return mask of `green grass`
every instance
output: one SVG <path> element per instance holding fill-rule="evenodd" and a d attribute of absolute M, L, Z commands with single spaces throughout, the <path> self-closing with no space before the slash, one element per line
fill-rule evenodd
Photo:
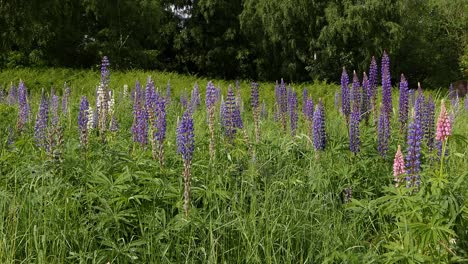
<path fill-rule="evenodd" d="M 209 135 L 204 104 L 194 113 L 196 144 L 192 166 L 192 204 L 189 217 L 185 217 L 182 209 L 183 177 L 183 161 L 176 153 L 175 137 L 176 121 L 183 111 L 178 99 L 185 89 L 188 95 L 196 81 L 200 85 L 203 102 L 206 79 L 169 73 L 133 71 L 129 72 L 111 72 L 111 87 L 116 93 L 116 111 L 121 130 L 109 136 L 105 145 L 93 132 L 88 150 L 84 152 L 80 149 L 77 122 L 77 115 L 80 95 L 87 95 L 93 106 L 95 88 L 99 81 L 99 71 L 58 69 L 20 69 L 0 72 L 0 83 L 4 87 L 23 78 L 30 91 L 33 117 L 37 111 L 41 88 L 48 90 L 53 85 L 61 95 L 65 80 L 72 86 L 71 114 L 60 119 L 64 129 L 64 144 L 59 158 L 53 159 L 42 149 L 35 146 L 32 122 L 22 135 L 17 135 L 14 145 L 7 145 L 8 129 L 16 125 L 17 107 L 0 102 L 0 263 L 163 263 L 440 263 L 468 261 L 468 210 L 467 205 L 468 138 L 467 112 L 462 108 L 456 118 L 443 173 L 439 173 L 440 164 L 435 153 L 423 148 L 423 169 L 421 191 L 412 194 L 404 188 L 393 188 L 392 163 L 397 144 L 406 152 L 406 137 L 399 132 L 399 125 L 394 114 L 388 158 L 381 158 L 377 151 L 377 135 L 372 116 L 369 125 L 361 124 L 362 151 L 356 156 L 349 152 L 347 126 L 343 118 L 333 106 L 333 96 L 339 86 L 322 83 L 292 85 L 299 95 L 305 86 L 314 99 L 323 98 L 326 110 L 326 129 L 328 138 L 326 151 L 317 153 L 312 149 L 306 125 L 301 113 L 297 135 L 292 136 L 273 120 L 274 84 L 261 83 L 260 98 L 266 101 L 270 117 L 261 121 L 261 142 L 253 145 L 257 158 L 253 161 L 249 151 L 249 143 L 239 134 L 232 144 L 224 139 L 220 126 L 216 124 L 216 158 L 209 160 Z M 165 145 L 165 167 L 152 159 L 150 146 L 143 148 L 133 143 L 130 128 L 133 120 L 131 99 L 121 96 L 124 83 L 131 88 L 138 78 L 144 84 L 148 74 L 164 92 L 169 80 L 174 94 L 168 110 L 167 138 Z M 243 118 L 247 134 L 252 141 L 255 136 L 249 102 L 249 82 L 241 81 L 244 109 Z M 354 199 L 349 203 L 343 202 L 343 189 L 352 187 Z M 216 80 L 225 93 L 230 82 Z M 394 106 L 397 110 L 397 91 L 394 90 Z M 439 99 L 442 95 L 432 92 Z"/>

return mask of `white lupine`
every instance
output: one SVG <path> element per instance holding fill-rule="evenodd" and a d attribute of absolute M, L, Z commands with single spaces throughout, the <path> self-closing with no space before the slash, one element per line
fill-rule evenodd
<path fill-rule="evenodd" d="M 112 116 L 114 112 L 114 107 L 115 101 L 114 96 L 112 90 L 109 90 L 109 98 L 108 107 L 109 115 Z"/>
<path fill-rule="evenodd" d="M 88 120 L 87 125 L 88 131 L 89 131 L 93 130 L 94 124 L 94 115 L 93 108 L 90 106 L 87 111 L 88 116 Z"/>

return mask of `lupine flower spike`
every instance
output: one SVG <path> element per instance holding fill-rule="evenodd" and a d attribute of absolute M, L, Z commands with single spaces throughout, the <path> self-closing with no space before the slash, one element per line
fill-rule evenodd
<path fill-rule="evenodd" d="M 349 116 L 351 111 L 350 100 L 350 92 L 348 87 L 349 83 L 349 78 L 345 68 L 344 66 L 343 69 L 341 77 L 341 111 L 344 116 L 345 116 L 346 122 L 347 123 L 349 123 Z"/>
<path fill-rule="evenodd" d="M 421 142 L 423 138 L 423 132 L 421 126 L 421 120 L 415 117 L 409 126 L 408 133 L 408 149 L 406 157 L 406 165 L 407 175 L 406 177 L 407 187 L 414 187 L 418 188 L 420 184 L 420 169 L 421 162 L 420 164 L 421 152 Z"/>
<path fill-rule="evenodd" d="M 321 98 L 317 104 L 314 114 L 313 123 L 313 139 L 314 147 L 316 151 L 321 151 L 325 150 L 326 143 L 325 124 L 325 115 L 323 105 L 321 100 Z"/>
<path fill-rule="evenodd" d="M 349 128 L 350 146 L 350 150 L 353 154 L 357 154 L 360 150 L 360 131 L 359 127 L 360 121 L 360 111 L 357 105 L 355 104 L 351 113 Z"/>
<path fill-rule="evenodd" d="M 404 132 L 407 126 L 408 118 L 408 113 L 409 109 L 408 102 L 408 83 L 404 75 L 402 74 L 401 73 L 400 83 L 399 104 L 399 114 L 398 119 L 400 123 L 400 132 Z"/>
<path fill-rule="evenodd" d="M 215 104 L 217 100 L 217 91 L 215 87 L 211 81 L 209 81 L 206 88 L 206 93 L 205 102 L 207 110 L 208 122 L 209 129 L 210 133 L 210 143 L 209 147 L 210 157 L 211 160 L 214 159 L 215 153 L 214 125 L 215 113 Z"/>
<path fill-rule="evenodd" d="M 397 187 L 403 182 L 402 175 L 404 175 L 406 172 L 405 168 L 405 164 L 403 155 L 401 151 L 401 147 L 399 144 L 398 147 L 397 151 L 395 155 L 393 166 L 393 173 L 395 185 Z"/>
<path fill-rule="evenodd" d="M 441 108 L 437 123 L 436 138 L 436 140 L 441 141 L 441 142 L 446 141 L 451 134 L 452 128 L 451 124 L 451 120 L 447 112 L 444 101 L 442 100 L 441 104 Z"/>
<path fill-rule="evenodd" d="M 27 89 L 23 81 L 21 79 L 18 88 L 18 97 L 19 111 L 19 115 L 17 123 L 17 129 L 20 133 L 23 129 L 27 122 L 29 122 L 31 112 L 29 104 L 27 97 Z"/>
<path fill-rule="evenodd" d="M 385 50 L 382 57 L 382 63 L 381 68 L 382 66 L 382 103 L 385 109 L 386 114 L 389 119 L 392 113 L 392 89 L 390 67 L 390 59 Z"/>
<path fill-rule="evenodd" d="M 253 115 L 255 132 L 255 139 L 257 144 L 259 143 L 260 139 L 260 124 L 259 126 L 260 119 L 259 96 L 259 87 L 258 83 L 254 82 L 251 85 L 251 103 Z"/>
<path fill-rule="evenodd" d="M 81 97 L 79 112 L 78 115 L 78 124 L 80 136 L 80 143 L 83 149 L 86 149 L 86 147 L 88 143 L 88 135 L 89 109 L 89 103 L 85 95 Z"/>
<path fill-rule="evenodd" d="M 193 120 L 190 111 L 186 110 L 183 115 L 182 120 L 178 122 L 176 139 L 177 141 L 177 153 L 181 155 L 183 159 L 184 163 L 184 170 L 183 174 L 184 182 L 184 205 L 183 205 L 185 216 L 188 216 L 189 209 L 190 203 L 190 183 L 191 173 L 190 171 L 194 148 L 194 131 Z"/>

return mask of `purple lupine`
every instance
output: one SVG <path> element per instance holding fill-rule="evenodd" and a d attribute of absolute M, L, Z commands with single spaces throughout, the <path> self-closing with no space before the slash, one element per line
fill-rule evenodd
<path fill-rule="evenodd" d="M 149 118 L 154 118 L 154 113 L 156 105 L 156 94 L 154 82 L 152 81 L 151 77 L 148 77 L 145 90 L 145 100 L 144 104 Z"/>
<path fill-rule="evenodd" d="M 276 100 L 278 115 L 278 117 L 282 125 L 283 130 L 286 131 L 287 125 L 287 120 L 288 102 L 288 98 L 286 84 L 285 84 L 283 79 L 281 79 L 281 83 L 280 84 L 276 83 Z"/>
<path fill-rule="evenodd" d="M 361 102 L 361 88 L 358 76 L 357 75 L 356 71 L 353 71 L 353 79 L 351 91 L 351 106 L 353 109 L 355 105 L 360 112 Z"/>
<path fill-rule="evenodd" d="M 406 176 L 407 187 L 419 187 L 420 183 L 420 177 L 419 175 L 421 162 L 420 164 L 421 150 L 421 142 L 423 138 L 423 132 L 420 124 L 420 120 L 415 117 L 411 123 L 410 122 L 408 133 L 408 146 L 406 160 L 407 178 Z"/>
<path fill-rule="evenodd" d="M 349 130 L 350 150 L 352 153 L 356 154 L 361 151 L 360 150 L 360 131 L 359 127 L 360 123 L 360 111 L 356 104 L 355 106 L 354 104 L 351 114 L 350 119 Z"/>
<path fill-rule="evenodd" d="M 215 153 L 214 128 L 215 108 L 215 104 L 217 100 L 217 90 L 211 81 L 209 81 L 206 88 L 205 102 L 206 106 L 208 119 L 208 123 L 210 134 L 210 146 L 209 144 L 210 157 L 211 161 L 214 157 Z"/>
<path fill-rule="evenodd" d="M 258 83 L 252 81 L 251 86 L 251 104 L 254 122 L 255 136 L 257 144 L 260 140 L 260 129 L 259 122 L 260 117 L 259 100 L 259 87 Z"/>
<path fill-rule="evenodd" d="M 22 131 L 26 123 L 29 122 L 30 118 L 30 114 L 31 112 L 27 96 L 27 89 L 23 81 L 21 79 L 18 88 L 18 97 L 19 111 L 19 115 L 17 125 L 17 129 L 18 131 Z"/>
<path fill-rule="evenodd" d="M 434 143 L 435 137 L 435 104 L 432 98 L 433 97 L 429 95 L 427 100 L 426 102 L 424 114 L 424 137 L 429 150 L 431 150 L 435 147 Z"/>
<path fill-rule="evenodd" d="M 414 109 L 415 115 L 415 119 L 418 119 L 420 124 L 423 130 L 423 125 L 425 113 L 425 98 L 422 92 L 422 90 L 418 89 L 418 93 L 417 97 L 415 101 Z"/>
<path fill-rule="evenodd" d="M 62 99 L 62 113 L 63 115 L 67 115 L 69 111 L 68 110 L 68 102 L 71 94 L 71 90 L 69 86 L 68 86 L 67 83 L 64 84 L 65 88 L 64 93 Z"/>
<path fill-rule="evenodd" d="M 109 68 L 110 64 L 107 56 L 105 56 L 102 58 L 101 67 L 101 84 L 106 90 L 109 86 L 110 80 L 110 72 Z"/>
<path fill-rule="evenodd" d="M 390 125 L 388 116 L 385 109 L 384 105 L 381 105 L 379 118 L 378 123 L 378 151 L 381 156 L 385 158 L 388 150 L 389 139 L 390 135 Z"/>
<path fill-rule="evenodd" d="M 382 58 L 382 63 L 381 67 L 382 73 L 382 103 L 385 109 L 387 115 L 389 119 L 390 119 L 392 112 L 392 86 L 391 82 L 390 63 L 390 59 L 386 51 L 384 51 Z"/>
<path fill-rule="evenodd" d="M 313 141 L 315 150 L 320 151 L 321 151 L 325 150 L 326 144 L 325 122 L 325 117 L 324 108 L 321 99 L 319 99 L 319 101 L 316 106 L 313 119 Z"/>
<path fill-rule="evenodd" d="M 302 98 L 302 112 L 305 117 L 306 115 L 306 105 L 308 97 L 308 92 L 307 88 L 305 88 L 303 89 Z"/>
<path fill-rule="evenodd" d="M 260 115 L 261 119 L 267 119 L 268 117 L 268 110 L 267 110 L 265 101 L 262 102 L 261 112 L 260 110 Z M 468 112 L 468 108 L 467 106 L 467 110 Z"/>
<path fill-rule="evenodd" d="M 306 99 L 305 106 L 305 115 L 307 121 L 312 122 L 314 113 L 314 103 L 312 98 L 310 97 Z"/>
<path fill-rule="evenodd" d="M 109 130 L 114 133 L 118 131 L 119 130 L 119 126 L 117 118 L 116 119 L 115 115 L 112 115 Z"/>
<path fill-rule="evenodd" d="M 336 91 L 335 94 L 334 99 L 334 103 L 335 107 L 339 112 L 340 110 L 340 95 L 339 91 Z"/>
<path fill-rule="evenodd" d="M 59 104 L 59 98 L 58 96 L 54 94 L 51 98 L 50 113 L 51 111 L 51 123 L 52 127 L 56 127 L 59 121 L 59 116 L 58 112 Z"/>
<path fill-rule="evenodd" d="M 18 101 L 18 91 L 16 87 L 12 82 L 10 88 L 10 89 L 8 93 L 7 99 L 7 103 L 11 105 L 13 105 L 17 103 Z"/>
<path fill-rule="evenodd" d="M 144 107 L 144 100 L 140 88 L 139 81 L 137 84 L 134 98 L 133 111 L 133 117 L 134 115 L 133 123 L 131 128 L 133 137 L 133 141 L 138 143 L 143 146 L 147 143 L 148 127 L 147 121 L 148 117 L 147 113 Z"/>
<path fill-rule="evenodd" d="M 166 128 L 167 124 L 166 117 L 166 105 L 165 98 L 161 96 L 157 96 L 156 103 L 155 116 L 156 120 L 153 124 L 153 138 L 155 138 L 158 144 L 158 159 L 161 165 L 165 164 L 164 163 L 164 142 L 166 135 Z"/>
<path fill-rule="evenodd" d="M 349 85 L 349 78 L 345 68 L 344 66 L 343 69 L 341 77 L 341 111 L 342 113 L 345 117 L 347 123 L 348 123 L 351 110 L 350 99 L 350 92 L 348 87 Z"/>
<path fill-rule="evenodd" d="M 414 107 L 415 103 L 415 90 L 413 89 L 408 89 L 408 109 L 412 109 Z"/>
<path fill-rule="evenodd" d="M 226 111 L 226 107 L 223 96 L 221 99 L 220 105 L 219 118 L 221 127 L 223 130 L 224 132 L 224 129 L 226 126 L 225 116 L 227 115 Z"/>
<path fill-rule="evenodd" d="M 364 71 L 363 76 L 362 86 L 361 93 L 361 113 L 362 119 L 364 119 L 367 124 L 370 115 L 371 107 L 370 99 L 369 94 L 370 96 L 369 90 L 370 90 L 368 78 L 366 73 Z"/>
<path fill-rule="evenodd" d="M 378 66 L 376 62 L 376 60 L 374 56 L 372 56 L 372 57 L 369 69 L 369 97 L 373 103 L 374 104 L 376 103 L 377 99 L 377 86 L 378 70 Z"/>
<path fill-rule="evenodd" d="M 42 92 L 41 99 L 39 107 L 39 110 L 36 116 L 36 121 L 34 129 L 34 136 L 36 144 L 39 147 L 46 147 L 46 132 L 48 123 L 49 111 L 49 106 L 47 98 L 45 94 L 44 89 Z"/>
<path fill-rule="evenodd" d="M 181 121 L 178 121 L 177 128 L 176 140 L 177 146 L 177 153 L 181 155 L 184 163 L 184 171 L 183 175 L 184 179 L 184 204 L 183 208 L 186 216 L 188 216 L 190 200 L 190 171 L 191 163 L 193 156 L 195 140 L 194 137 L 194 126 L 192 117 L 191 112 L 187 109 L 184 113 Z"/>
<path fill-rule="evenodd" d="M 195 84 L 192 91 L 191 92 L 191 96 L 190 107 L 193 113 L 196 109 L 200 106 L 201 102 L 199 90 L 198 84 L 196 82 Z"/>
<path fill-rule="evenodd" d="M 297 94 L 292 88 L 289 88 L 288 95 L 288 106 L 290 121 L 290 126 L 291 134 L 293 137 L 296 133 L 298 119 L 297 106 L 298 105 Z"/>
<path fill-rule="evenodd" d="M 85 147 L 87 145 L 88 139 L 88 119 L 89 113 L 88 115 L 89 107 L 89 103 L 85 95 L 81 97 L 79 112 L 78 115 L 78 124 L 80 135 L 80 142 L 81 146 Z"/>
<path fill-rule="evenodd" d="M 224 129 L 225 135 L 228 140 L 232 140 L 234 137 L 236 133 L 236 126 L 234 118 L 235 112 L 237 107 L 236 104 L 236 99 L 233 90 L 231 86 L 229 86 L 225 102 L 224 110 L 225 116 L 224 114 L 223 120 L 225 124 Z"/>
<path fill-rule="evenodd" d="M 400 128 L 403 132 L 407 125 L 408 119 L 409 110 L 408 101 L 408 83 L 404 75 L 402 74 L 401 74 L 399 90 L 400 90 L 399 97 L 399 115 L 398 119 L 400 123 Z"/>

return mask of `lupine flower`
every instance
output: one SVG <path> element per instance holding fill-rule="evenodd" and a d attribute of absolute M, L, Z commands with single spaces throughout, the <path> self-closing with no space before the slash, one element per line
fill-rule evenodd
<path fill-rule="evenodd" d="M 360 121 L 360 111 L 356 104 L 354 105 L 351 113 L 349 129 L 350 141 L 350 151 L 355 154 L 359 152 L 360 152 L 360 131 L 359 127 Z"/>
<path fill-rule="evenodd" d="M 374 104 L 377 100 L 377 88 L 378 68 L 375 57 L 373 55 L 371 61 L 371 62 L 369 70 L 369 97 Z"/>
<path fill-rule="evenodd" d="M 265 101 L 263 101 L 262 104 L 260 115 L 261 118 L 263 119 L 267 119 L 268 117 L 268 110 L 267 110 Z"/>
<path fill-rule="evenodd" d="M 106 90 L 109 86 L 110 80 L 110 73 L 109 68 L 110 64 L 108 59 L 106 55 L 102 58 L 101 69 L 101 84 Z"/>
<path fill-rule="evenodd" d="M 10 88 L 10 89 L 8 93 L 7 102 L 8 104 L 13 105 L 17 103 L 18 101 L 18 91 L 16 87 L 12 82 Z"/>
<path fill-rule="evenodd" d="M 334 103 L 335 107 L 339 112 L 340 110 L 340 94 L 337 90 L 335 93 L 334 99 Z"/>
<path fill-rule="evenodd" d="M 390 125 L 388 116 L 386 113 L 385 108 L 382 104 L 380 111 L 380 114 L 378 122 L 378 150 L 379 154 L 383 157 L 385 157 L 388 150 L 388 145 L 390 134 Z"/>
<path fill-rule="evenodd" d="M 89 106 L 87 111 L 88 119 L 87 124 L 87 128 L 88 132 L 93 130 L 95 127 L 94 123 L 95 117 L 95 111 L 93 111 L 93 108 Z"/>
<path fill-rule="evenodd" d="M 230 141 L 234 138 L 236 131 L 236 126 L 234 118 L 235 112 L 237 107 L 235 101 L 235 96 L 233 90 L 231 86 L 229 86 L 227 94 L 224 109 L 225 116 L 224 114 L 223 120 L 225 125 L 224 128 L 225 135 Z"/>
<path fill-rule="evenodd" d="M 209 109 L 213 108 L 215 103 L 216 103 L 216 94 L 217 92 L 215 87 L 211 81 L 209 81 L 206 88 L 206 93 L 205 102 L 207 109 Z"/>
<path fill-rule="evenodd" d="M 214 139 L 214 119 L 215 111 L 214 113 L 215 104 L 217 100 L 217 90 L 211 81 L 209 81 L 206 88 L 205 102 L 207 110 L 208 122 L 210 134 L 210 143 L 209 147 L 210 153 L 210 159 L 213 159 L 214 157 L 215 144 Z"/>
<path fill-rule="evenodd" d="M 302 102 L 302 112 L 305 117 L 306 115 L 306 104 L 308 97 L 308 93 L 307 88 L 304 88 L 303 90 L 302 97 L 303 101 Z"/>
<path fill-rule="evenodd" d="M 448 139 L 448 138 L 451 134 L 452 127 L 451 125 L 451 121 L 447 113 L 444 101 L 442 99 L 440 113 L 437 121 L 436 140 L 440 141 L 444 141 Z"/>
<path fill-rule="evenodd" d="M 278 113 L 278 117 L 281 122 L 284 131 L 287 127 L 287 121 L 288 101 L 288 95 L 286 86 L 283 79 L 281 79 L 281 82 L 278 86 L 278 82 L 276 85 L 275 94 Z"/>
<path fill-rule="evenodd" d="M 418 91 L 418 95 L 416 99 L 414 108 L 415 114 L 415 119 L 418 119 L 420 122 L 421 127 L 424 131 L 423 126 L 425 124 L 423 124 L 425 116 L 425 98 L 422 92 L 423 91 Z"/>
<path fill-rule="evenodd" d="M 398 147 L 397 151 L 395 155 L 393 166 L 393 174 L 396 187 L 398 187 L 401 182 L 402 182 L 401 175 L 405 174 L 406 173 L 404 159 L 403 155 L 401 151 L 401 147 L 399 144 Z"/>
<path fill-rule="evenodd" d="M 153 137 L 157 140 L 158 144 L 158 158 L 162 166 L 164 163 L 164 148 L 163 148 L 166 135 L 166 127 L 167 123 L 166 118 L 166 105 L 165 98 L 159 95 L 156 101 L 156 109 L 155 114 L 156 122 L 153 123 Z"/>
<path fill-rule="evenodd" d="M 314 113 L 314 103 L 312 98 L 307 98 L 307 99 L 305 103 L 305 116 L 308 121 L 312 122 Z"/>
<path fill-rule="evenodd" d="M 17 126 L 18 131 L 22 131 L 25 125 L 30 119 L 30 112 L 31 112 L 27 97 L 27 89 L 23 81 L 21 79 L 20 81 L 18 91 L 19 114 L 19 116 Z"/>
<path fill-rule="evenodd" d="M 58 109 L 59 107 L 59 97 L 56 95 L 52 95 L 51 100 L 51 105 L 50 109 L 51 113 L 51 123 L 52 127 L 56 127 L 59 121 Z"/>
<path fill-rule="evenodd" d="M 314 114 L 313 123 L 313 138 L 314 146 L 315 150 L 319 151 L 321 150 L 325 150 L 326 144 L 325 123 L 325 115 L 323 106 L 321 100 L 318 101 Z"/>
<path fill-rule="evenodd" d="M 424 136 L 429 150 L 431 150 L 434 148 L 435 128 L 435 104 L 432 98 L 433 97 L 429 95 L 428 99 L 427 100 L 425 108 L 424 124 Z"/>
<path fill-rule="evenodd" d="M 195 84 L 193 89 L 191 93 L 191 101 L 190 106 L 193 112 L 200 106 L 201 102 L 199 90 L 198 84 Z"/>
<path fill-rule="evenodd" d="M 114 116 L 116 115 L 112 115 L 111 120 L 110 126 L 109 129 L 110 131 L 115 133 L 116 132 L 118 131 L 119 127 L 119 125 L 116 117 Z"/>
<path fill-rule="evenodd" d="M 252 82 L 251 87 L 251 102 L 253 117 L 254 120 L 255 136 L 257 144 L 260 140 L 260 132 L 259 121 L 260 116 L 259 101 L 259 87 L 258 83 L 254 82 Z"/>
<path fill-rule="evenodd" d="M 186 216 L 188 215 L 190 200 L 190 169 L 191 161 L 193 156 L 194 146 L 195 141 L 194 138 L 194 131 L 193 120 L 190 111 L 186 110 L 183 115 L 182 120 L 178 122 L 176 139 L 177 143 L 177 153 L 181 155 L 183 159 L 184 163 L 184 171 L 183 175 L 184 179 L 184 211 Z"/>
<path fill-rule="evenodd" d="M 290 120 L 290 124 L 291 134 L 294 136 L 296 132 L 297 126 L 298 117 L 297 110 L 297 103 L 298 105 L 297 98 L 297 93 L 290 88 L 288 92 L 288 104 Z"/>
<path fill-rule="evenodd" d="M 67 115 L 68 113 L 68 102 L 71 94 L 71 90 L 69 86 L 65 82 L 65 88 L 64 93 L 62 99 L 62 113 L 63 115 Z"/>
<path fill-rule="evenodd" d="M 414 107 L 415 103 L 415 90 L 413 89 L 408 89 L 408 97 L 409 103 L 407 104 L 409 104 L 408 108 L 410 109 Z"/>
<path fill-rule="evenodd" d="M 356 73 L 356 71 L 353 71 L 353 81 L 351 91 L 352 109 L 356 104 L 357 109 L 360 110 L 361 104 L 361 89 L 359 79 Z"/>
<path fill-rule="evenodd" d="M 420 169 L 421 143 L 423 136 L 423 132 L 420 124 L 420 120 L 414 117 L 414 120 L 410 123 L 408 133 L 408 149 L 406 159 L 407 178 L 406 176 L 407 187 L 419 187 L 420 183 Z"/>
<path fill-rule="evenodd" d="M 78 115 L 78 124 L 80 135 L 80 143 L 82 146 L 86 146 L 88 141 L 88 135 L 89 109 L 89 103 L 85 95 L 81 97 L 79 112 Z"/>
<path fill-rule="evenodd" d="M 236 104 L 238 107 L 240 112 L 244 111 L 243 110 L 243 103 L 241 95 L 241 91 L 240 84 L 238 80 L 236 80 Z"/>
<path fill-rule="evenodd" d="M 451 101 L 456 100 L 458 97 L 458 91 L 454 89 L 453 84 L 450 84 L 449 88 L 449 92 L 448 96 Z"/>
<path fill-rule="evenodd" d="M 90 130 L 96 129 L 98 128 L 99 118 L 98 110 L 96 109 L 95 108 L 92 112 L 92 122 L 91 120 L 92 128 Z M 92 109 L 92 107 L 89 108 Z"/>
<path fill-rule="evenodd" d="M 390 60 L 388 55 L 385 50 L 382 57 L 382 66 L 381 64 L 382 70 L 382 102 L 389 119 L 392 112 L 392 89 L 390 67 Z"/>
<path fill-rule="evenodd" d="M 144 102 L 147 113 L 150 120 L 154 119 L 154 115 L 156 104 L 156 94 L 155 90 L 154 83 L 151 78 L 152 77 L 148 77 L 145 90 L 145 102 Z"/>
<path fill-rule="evenodd" d="M 367 124 L 369 118 L 371 107 L 370 101 L 370 97 L 368 97 L 372 94 L 368 91 L 370 90 L 368 78 L 366 73 L 364 71 L 363 76 L 362 86 L 361 93 L 361 114 L 362 118 L 366 121 Z"/>
<path fill-rule="evenodd" d="M 138 94 L 138 85 L 136 89 L 134 100 L 133 111 L 134 118 L 131 130 L 133 135 L 133 141 L 139 143 L 143 146 L 147 143 L 148 127 L 147 121 L 148 117 L 147 113 L 144 107 L 144 102 Z"/>
<path fill-rule="evenodd" d="M 46 147 L 46 131 L 48 122 L 49 112 L 49 108 L 48 101 L 47 99 L 44 91 L 42 91 L 41 101 L 39 106 L 39 110 L 36 116 L 36 121 L 34 131 L 34 136 L 36 144 L 39 147 Z"/>
<path fill-rule="evenodd" d="M 103 136 L 103 134 L 107 127 L 108 102 L 108 93 L 105 84 L 101 83 L 97 88 L 96 93 L 96 105 L 97 119 L 95 124 L 99 128 L 100 134 L 101 132 Z"/>
<path fill-rule="evenodd" d="M 341 111 L 345 117 L 347 122 L 348 122 L 350 113 L 351 112 L 350 99 L 350 94 L 348 86 L 349 84 L 349 78 L 347 73 L 345 67 L 343 67 L 343 71 L 341 77 L 341 101 L 342 105 L 341 107 Z"/>
<path fill-rule="evenodd" d="M 401 129 L 402 130 L 406 127 L 408 120 L 408 110 L 409 112 L 408 103 L 408 83 L 404 75 L 402 74 L 401 73 L 400 84 L 400 88 L 399 86 L 400 91 L 399 96 L 399 117 L 398 119 L 400 123 Z"/>

